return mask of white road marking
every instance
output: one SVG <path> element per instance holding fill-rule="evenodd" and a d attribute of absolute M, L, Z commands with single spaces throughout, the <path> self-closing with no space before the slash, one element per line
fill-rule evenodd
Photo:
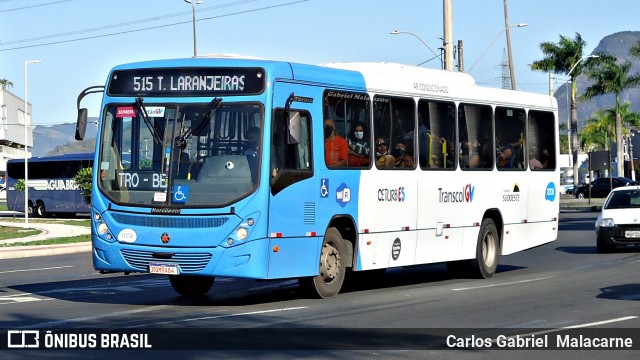
<path fill-rule="evenodd" d="M 22 328 L 46 328 L 57 327 L 68 324 L 81 322 L 98 320 L 111 317 L 121 316 L 158 310 L 168 307 L 170 305 L 160 305 L 156 306 L 148 307 L 145 308 L 132 310 L 99 315 L 79 318 L 70 319 L 54 321 L 28 325 Z"/>
<path fill-rule="evenodd" d="M 507 337 L 510 338 L 514 338 L 518 336 L 522 337 L 537 336 L 543 335 L 551 333 L 560 332 L 570 329 L 575 329 L 584 328 L 608 324 L 636 319 L 639 317 L 637 316 L 627 316 L 624 317 L 606 320 L 595 322 L 575 325 L 546 330 L 524 334 L 520 334 Z"/>
<path fill-rule="evenodd" d="M 457 288 L 452 289 L 452 291 L 456 291 L 473 290 L 478 289 L 495 287 L 502 286 L 513 285 L 532 282 L 537 281 L 545 280 L 553 278 L 553 276 L 548 276 L 550 277 L 545 277 L 532 279 L 524 280 L 513 282 L 502 283 L 485 285 L 473 287 Z"/>
<path fill-rule="evenodd" d="M 0 274 L 5 274 L 12 273 L 23 272 L 38 271 L 51 270 L 67 268 L 71 268 L 74 266 L 61 266 L 59 267 L 37 268 L 31 269 L 14 270 L 6 271 L 0 271 Z"/>
<path fill-rule="evenodd" d="M 47 298 L 39 298 L 34 296 L 30 296 L 34 294 L 14 294 L 16 295 L 0 296 L 0 305 L 22 303 L 38 301 L 51 300 L 53 299 Z"/>
<path fill-rule="evenodd" d="M 309 308 L 306 306 L 301 307 L 297 307 L 266 310 L 250 312 L 233 314 L 229 314 L 209 316 L 192 318 L 176 320 L 144 324 L 128 327 L 131 328 L 146 327 L 151 326 L 171 324 L 196 321 L 203 320 L 207 320 L 224 318 L 244 316 L 251 315 L 256 315 L 287 311 L 300 310 Z"/>

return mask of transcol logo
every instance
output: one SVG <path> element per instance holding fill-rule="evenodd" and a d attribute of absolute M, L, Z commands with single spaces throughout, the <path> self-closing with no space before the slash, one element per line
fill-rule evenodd
<path fill-rule="evenodd" d="M 440 203 L 462 203 L 464 202 L 469 203 L 473 201 L 475 187 L 470 184 L 466 184 L 461 191 L 445 191 L 441 188 L 438 188 L 439 194 L 438 198 Z"/>

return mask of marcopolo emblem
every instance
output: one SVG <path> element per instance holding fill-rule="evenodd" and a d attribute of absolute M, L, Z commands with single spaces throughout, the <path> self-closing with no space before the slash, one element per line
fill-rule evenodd
<path fill-rule="evenodd" d="M 165 244 L 169 243 L 170 239 L 170 235 L 166 232 L 161 235 L 160 239 L 163 244 Z"/>

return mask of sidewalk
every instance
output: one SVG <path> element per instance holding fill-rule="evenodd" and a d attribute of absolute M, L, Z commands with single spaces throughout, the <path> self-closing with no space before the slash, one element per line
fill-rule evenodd
<path fill-rule="evenodd" d="M 572 195 L 562 195 L 560 201 L 560 212 L 591 212 L 598 211 L 593 207 L 602 206 L 605 199 L 603 198 L 581 199 L 577 199 Z"/>
<path fill-rule="evenodd" d="M 24 243 L 23 246 L 0 247 L 0 259 L 5 259 L 73 253 L 78 252 L 91 251 L 91 242 L 53 245 L 29 245 L 29 242 L 64 237 L 71 237 L 90 234 L 90 228 L 83 226 L 78 226 L 63 224 L 34 222 L 29 224 L 29 228 L 40 230 L 40 234 L 20 238 L 0 240 L 0 244 L 17 243 Z M 0 226 L 14 227 L 17 228 L 24 227 L 23 223 L 4 221 L 0 220 Z"/>

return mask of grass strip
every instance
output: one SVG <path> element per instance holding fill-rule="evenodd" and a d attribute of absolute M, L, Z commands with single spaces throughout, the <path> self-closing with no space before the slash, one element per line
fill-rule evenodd
<path fill-rule="evenodd" d="M 90 235 L 79 235 L 81 236 L 54 238 L 50 239 L 33 241 L 23 242 L 19 242 L 0 244 L 0 247 L 30 246 L 39 245 L 51 245 L 68 244 L 75 243 L 90 242 Z"/>

